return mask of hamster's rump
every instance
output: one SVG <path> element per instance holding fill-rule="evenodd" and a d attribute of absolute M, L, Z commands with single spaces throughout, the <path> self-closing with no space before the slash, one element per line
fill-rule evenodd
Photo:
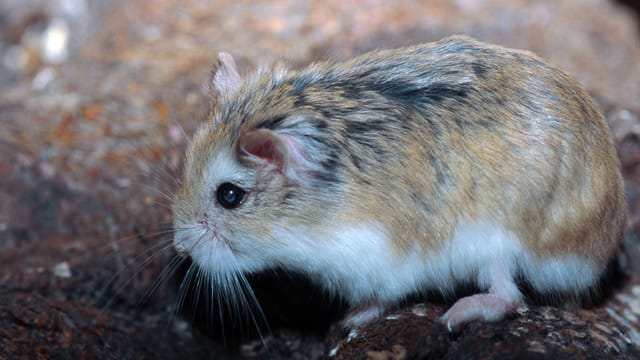
<path fill-rule="evenodd" d="M 523 300 L 513 279 L 520 274 L 540 292 L 580 293 L 594 284 L 616 251 L 626 223 L 626 205 L 617 156 L 607 125 L 589 95 L 574 79 L 530 53 L 481 43 L 459 35 L 439 42 L 392 50 L 375 51 L 342 63 L 322 62 L 295 72 L 278 67 L 260 70 L 241 79 L 230 56 L 222 55 L 211 82 L 215 93 L 210 119 L 199 129 L 188 149 L 183 184 L 174 201 L 175 245 L 211 273 L 249 272 L 275 266 L 301 271 L 349 301 L 355 310 L 346 323 L 355 327 L 376 318 L 385 308 L 411 293 L 433 287 L 445 291 L 459 282 L 474 282 L 488 292 L 459 300 L 442 319 L 452 328 L 472 319 L 498 320 Z"/>

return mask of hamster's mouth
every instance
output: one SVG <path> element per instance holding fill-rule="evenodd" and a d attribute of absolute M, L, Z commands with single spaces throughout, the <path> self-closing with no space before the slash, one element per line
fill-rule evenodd
<path fill-rule="evenodd" d="M 205 214 L 197 223 L 201 226 L 204 231 L 203 238 L 207 238 L 206 240 L 210 239 L 214 245 L 221 245 L 227 248 L 233 252 L 235 252 L 234 248 L 231 245 L 230 241 L 223 236 L 216 225 L 209 221 L 208 216 Z"/>
<path fill-rule="evenodd" d="M 230 251 L 234 254 L 236 254 L 236 250 L 226 238 L 218 233 L 214 233 L 211 237 L 213 238 L 214 244 L 220 247 L 222 247 Z"/>
<path fill-rule="evenodd" d="M 222 232 L 214 225 L 207 224 L 205 227 L 203 224 L 204 232 L 200 241 L 204 241 L 208 243 L 207 245 L 212 247 L 217 250 L 225 250 L 230 251 L 233 255 L 237 254 L 237 250 Z"/>
<path fill-rule="evenodd" d="M 193 259 L 199 257 L 200 253 L 215 251 L 230 252 L 234 257 L 237 253 L 237 250 L 227 238 L 222 233 L 216 226 L 205 220 L 201 220 L 190 226 L 179 226 L 174 236 L 173 246 L 179 256 Z"/>

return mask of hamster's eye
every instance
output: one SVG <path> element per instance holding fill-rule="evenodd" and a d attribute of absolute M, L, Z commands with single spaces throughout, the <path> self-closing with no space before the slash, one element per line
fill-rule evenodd
<path fill-rule="evenodd" d="M 220 205 L 227 209 L 231 209 L 235 208 L 240 205 L 240 204 L 244 198 L 246 191 L 239 187 L 229 182 L 225 182 L 220 185 L 217 189 L 216 193 L 217 199 Z"/>

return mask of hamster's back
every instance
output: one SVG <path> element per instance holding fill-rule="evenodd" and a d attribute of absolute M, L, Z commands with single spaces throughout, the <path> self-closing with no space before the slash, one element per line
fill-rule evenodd
<path fill-rule="evenodd" d="M 298 106 L 317 108 L 329 122 L 328 129 L 339 146 L 343 148 L 348 175 L 357 185 L 359 199 L 348 203 L 347 215 L 357 218 L 363 213 L 378 214 L 390 230 L 395 244 L 403 251 L 409 251 L 420 238 L 424 249 L 436 249 L 449 238 L 460 220 L 473 221 L 481 218 L 503 223 L 540 256 L 571 253 L 592 259 L 601 267 L 611 257 L 623 232 L 626 216 L 623 185 L 615 150 L 607 125 L 586 91 L 571 77 L 529 53 L 480 43 L 465 37 L 453 37 L 439 42 L 401 49 L 375 52 L 338 65 L 318 64 L 291 77 L 292 94 L 299 96 Z M 391 208 L 395 214 L 388 217 Z"/>

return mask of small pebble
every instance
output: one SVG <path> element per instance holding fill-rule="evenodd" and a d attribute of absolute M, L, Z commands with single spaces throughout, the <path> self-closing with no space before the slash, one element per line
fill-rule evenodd
<path fill-rule="evenodd" d="M 53 19 L 49 24 L 42 36 L 41 42 L 42 54 L 44 61 L 51 64 L 60 64 L 67 60 L 69 53 L 69 42 L 70 30 L 68 24 L 62 19 Z"/>
<path fill-rule="evenodd" d="M 417 316 L 424 317 L 427 315 L 425 305 L 423 304 L 419 304 L 415 306 L 411 310 L 413 314 Z"/>
<path fill-rule="evenodd" d="M 357 331 L 352 329 L 349 333 L 347 337 L 346 342 L 349 342 L 356 338 L 358 334 Z"/>
<path fill-rule="evenodd" d="M 54 275 L 61 278 L 70 278 L 71 276 L 71 271 L 68 262 L 64 261 L 55 265 L 54 270 Z"/>

